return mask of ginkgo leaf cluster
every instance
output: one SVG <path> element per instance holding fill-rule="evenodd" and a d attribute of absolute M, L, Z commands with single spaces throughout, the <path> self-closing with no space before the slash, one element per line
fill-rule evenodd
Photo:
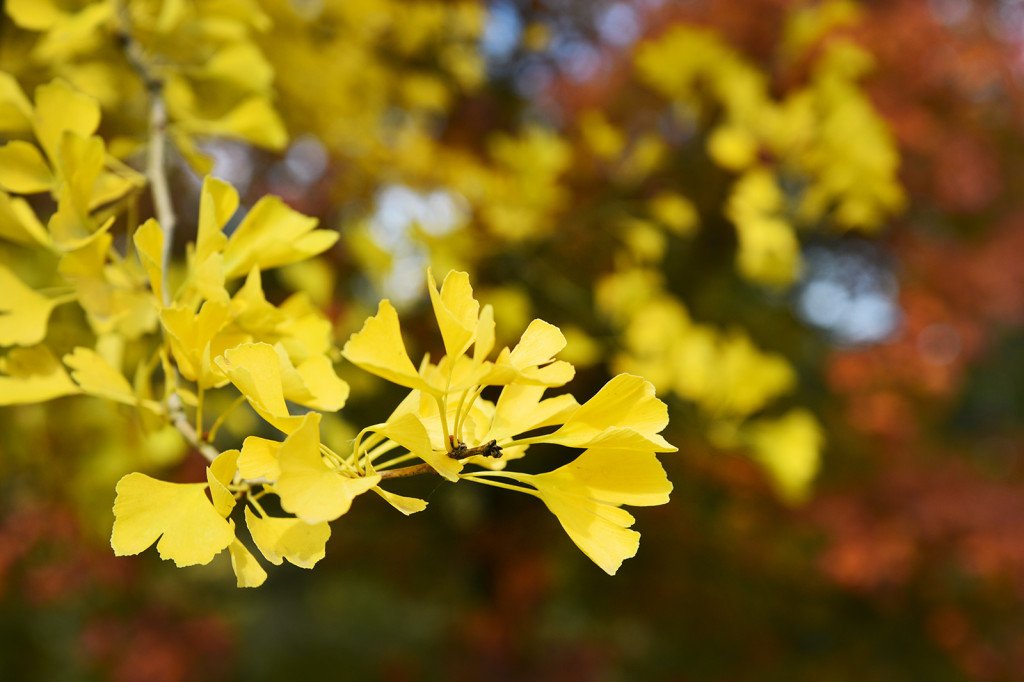
<path fill-rule="evenodd" d="M 411 390 L 385 421 L 364 428 L 348 449 L 322 439 L 319 411 L 291 414 L 289 403 L 309 405 L 314 382 L 304 379 L 279 346 L 248 340 L 225 350 L 208 363 L 230 381 L 264 420 L 284 434 L 283 441 L 249 436 L 238 451 L 224 451 L 209 466 L 207 483 L 165 483 L 141 474 L 129 474 L 119 484 L 112 544 L 117 554 L 135 554 L 156 542 L 161 556 L 182 566 L 207 562 L 228 548 L 240 587 L 258 585 L 266 578 L 262 568 L 236 537 L 230 514 L 238 499 L 247 504 L 245 516 L 251 539 L 268 561 L 310 567 L 323 556 L 330 523 L 346 514 L 357 497 L 372 490 L 404 515 L 424 510 L 427 501 L 399 495 L 384 488 L 385 479 L 429 471 L 454 482 L 466 481 L 512 489 L 540 498 L 586 555 L 610 574 L 638 550 L 639 533 L 630 529 L 635 519 L 620 507 L 665 504 L 672 487 L 656 454 L 676 450 L 659 433 L 668 425 L 668 410 L 647 380 L 626 373 L 618 376 L 582 405 L 567 393 L 544 399 L 545 389 L 564 385 L 574 376 L 572 366 L 555 358 L 566 342 L 557 327 L 535 319 L 514 348 L 495 351 L 493 310 L 476 302 L 466 273 L 452 271 L 439 288 L 428 273 L 429 290 L 446 354 L 435 363 L 427 356 L 416 367 L 408 356 L 397 315 L 387 299 L 342 348 L 342 357 L 369 372 Z M 515 473 L 505 467 L 542 443 L 583 450 L 573 462 L 544 474 Z M 259 500 L 274 494 L 289 517 L 270 517 Z M 338 410 L 348 387 L 331 394 L 338 399 L 316 409 Z M 494 403 L 480 396 L 487 387 L 501 387 Z M 213 354 L 207 340 L 203 357 Z"/>

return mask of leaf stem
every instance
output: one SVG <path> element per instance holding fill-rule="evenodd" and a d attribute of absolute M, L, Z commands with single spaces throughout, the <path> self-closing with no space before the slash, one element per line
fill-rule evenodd
<path fill-rule="evenodd" d="M 358 468 L 346 459 L 337 454 L 328 446 L 322 443 L 321 443 L 319 448 L 320 452 L 333 462 L 334 462 L 337 467 L 344 466 L 349 470 L 357 474 L 361 473 Z"/>
<path fill-rule="evenodd" d="M 382 470 L 386 470 L 387 468 L 416 458 L 415 454 L 410 452 L 393 458 L 379 465 Z M 383 471 L 379 471 L 378 473 L 383 473 Z"/>
<path fill-rule="evenodd" d="M 196 431 L 199 437 L 205 441 L 209 439 L 204 438 L 203 423 L 203 416 L 204 396 L 205 392 L 203 386 L 199 385 L 197 389 L 196 422 Z"/>
<path fill-rule="evenodd" d="M 462 475 L 461 478 L 481 484 L 497 487 L 528 494 L 539 497 L 539 493 L 535 490 L 521 485 L 515 485 L 501 482 L 481 477 L 488 475 L 501 474 L 504 472 L 475 472 Z"/>
<path fill-rule="evenodd" d="M 378 443 L 378 438 L 384 438 L 375 432 L 386 425 L 386 423 L 380 423 L 363 428 L 357 435 L 354 441 L 352 452 L 349 459 L 349 464 L 358 471 L 361 469 L 364 474 L 367 471 L 365 466 L 360 467 L 363 457 L 360 453 L 360 449 L 364 446 L 362 442 L 367 433 L 375 433 L 369 440 L 369 444 L 364 447 L 371 448 Z"/>
<path fill-rule="evenodd" d="M 365 452 L 364 457 L 365 461 L 372 463 L 376 458 L 400 446 L 399 444 L 389 440 L 384 441 L 386 442 L 381 443 L 372 449 Z"/>
<path fill-rule="evenodd" d="M 267 514 L 257 500 L 257 496 L 251 495 L 247 495 L 247 501 L 253 506 L 254 506 L 259 513 L 260 518 L 266 518 Z"/>
<path fill-rule="evenodd" d="M 445 445 L 451 451 L 451 447 L 452 440 L 447 418 L 447 405 L 446 398 L 439 395 L 435 395 L 435 399 L 439 412 L 440 420 L 442 425 Z"/>
<path fill-rule="evenodd" d="M 239 395 L 226 410 L 223 411 L 213 424 L 207 436 L 207 440 L 212 443 L 214 440 L 220 428 L 232 411 L 242 404 L 245 400 L 244 395 Z"/>

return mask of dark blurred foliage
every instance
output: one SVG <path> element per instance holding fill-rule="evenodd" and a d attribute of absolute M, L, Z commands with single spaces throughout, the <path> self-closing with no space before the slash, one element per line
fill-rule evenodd
<path fill-rule="evenodd" d="M 312 678 L 407 680 L 515 680 L 1014 681 L 1024 676 L 1024 428 L 1024 207 L 1020 202 L 1024 166 L 1021 94 L 1022 5 L 1012 2 L 889 0 L 864 3 L 865 17 L 854 36 L 878 59 L 867 88 L 899 141 L 909 209 L 868 251 L 867 261 L 890 270 L 898 282 L 900 323 L 884 341 L 845 345 L 786 318 L 756 314 L 770 302 L 735 283 L 700 278 L 687 301 L 699 317 L 728 319 L 739 309 L 766 346 L 786 353 L 810 378 L 802 388 L 826 426 L 829 443 L 815 497 L 803 507 L 789 508 L 776 501 L 760 470 L 746 457 L 718 452 L 677 419 L 669 437 L 681 452 L 662 458 L 676 487 L 671 505 L 637 512 L 642 549 L 613 579 L 602 574 L 564 538 L 554 519 L 528 500 L 426 480 L 403 481 L 406 490 L 427 496 L 432 511 L 398 522 L 378 500 L 362 500 L 335 526 L 327 557 L 312 573 L 282 566 L 259 591 L 236 591 L 222 569 L 196 569 L 191 581 L 153 555 L 115 560 L 102 539 L 91 538 L 53 490 L 5 490 L 0 529 L 0 659 L 4 680 L 271 680 Z M 446 136 L 469 147 L 532 107 L 569 122 L 585 108 L 642 115 L 642 103 L 630 97 L 628 53 L 594 42 L 606 63 L 600 78 L 573 80 L 528 51 L 506 55 L 489 87 L 456 110 Z M 712 26 L 768 71 L 787 3 L 783 0 L 636 2 L 649 34 L 676 20 Z M 523 269 L 529 253 L 497 252 L 480 270 L 482 283 L 519 280 L 540 310 L 567 317 L 578 291 L 565 267 L 580 246 L 580 231 L 568 230 L 536 270 Z M 587 37 L 604 2 L 537 0 L 499 3 L 526 24 L 545 23 Z M 587 204 L 607 200 L 599 172 L 570 174 L 575 194 L 571 222 L 587 223 Z M 301 211 L 324 214 L 330 205 L 327 189 L 289 198 Z M 832 253 L 863 253 L 862 240 L 853 236 L 830 239 Z M 701 248 L 729 261 L 732 249 L 713 233 Z M 285 193 L 270 177 L 257 177 L 256 188 Z M 541 87 L 528 79 L 545 72 Z"/>

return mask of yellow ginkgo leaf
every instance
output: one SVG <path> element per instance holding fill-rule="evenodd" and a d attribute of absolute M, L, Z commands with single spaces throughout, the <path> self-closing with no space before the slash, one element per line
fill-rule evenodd
<path fill-rule="evenodd" d="M 286 393 L 288 399 L 311 408 L 328 412 L 336 412 L 343 407 L 349 394 L 349 385 L 338 377 L 330 360 L 325 355 L 315 355 L 308 358 L 293 369 L 301 379 L 305 390 L 309 395 L 309 399 L 299 399 Z M 281 350 L 281 356 L 287 359 L 287 354 Z"/>
<path fill-rule="evenodd" d="M 354 498 L 377 485 L 382 477 L 378 475 L 354 477 L 328 467 L 320 453 L 319 429 L 320 415 L 314 411 L 303 416 L 301 426 L 288 436 L 278 450 L 278 459 L 281 472 L 273 488 L 280 498 L 283 509 L 309 523 L 334 520 L 347 512 Z"/>
<path fill-rule="evenodd" d="M 59 146 L 66 130 L 83 137 L 88 137 L 97 130 L 100 120 L 100 106 L 94 98 L 76 91 L 63 79 L 55 79 L 49 83 L 41 85 L 35 91 L 35 110 L 32 122 L 37 138 L 51 161 L 58 159 Z"/>
<path fill-rule="evenodd" d="M 71 376 L 85 393 L 130 405 L 140 403 L 130 383 L 124 375 L 113 367 L 101 356 L 93 350 L 85 347 L 77 347 L 62 359 L 72 370 Z M 153 401 L 147 401 L 151 409 L 159 411 L 159 405 Z"/>
<path fill-rule="evenodd" d="M 406 516 L 422 511 L 428 506 L 426 501 L 419 498 L 398 495 L 376 486 L 372 490 L 380 496 L 392 506 Z"/>
<path fill-rule="evenodd" d="M 224 248 L 224 268 L 228 279 L 245 275 L 256 265 L 262 270 L 270 269 L 308 259 L 330 248 L 339 238 L 339 233 L 329 230 L 315 230 L 318 219 L 304 215 L 287 206 L 279 197 L 265 196 L 258 201 L 246 215 L 233 233 Z"/>
<path fill-rule="evenodd" d="M 224 274 L 222 253 L 214 252 L 204 260 L 194 259 L 190 260 L 189 278 L 186 284 L 186 291 L 196 293 L 201 299 L 227 304 L 229 297 L 225 284 L 226 280 Z"/>
<path fill-rule="evenodd" d="M 52 242 L 45 226 L 41 223 L 29 204 L 23 199 L 11 196 L 5 192 L 0 191 L 0 237 L 16 243 L 27 245 L 39 245 L 49 248 Z"/>
<path fill-rule="evenodd" d="M 557 487 L 569 488 L 582 486 L 587 489 L 586 496 L 614 505 L 653 506 L 667 503 L 673 487 L 654 451 L 625 451 L 594 448 L 585 451 L 571 462 L 552 471 L 537 476 Z"/>
<path fill-rule="evenodd" d="M 297 518 L 257 517 L 248 506 L 245 510 L 246 521 L 254 542 L 266 559 L 276 565 L 280 565 L 286 558 L 290 563 L 303 568 L 311 568 L 325 556 L 325 546 L 331 532 L 328 522 L 309 523 Z"/>
<path fill-rule="evenodd" d="M 495 340 L 495 328 L 494 309 L 489 303 L 483 307 L 480 313 L 475 334 L 475 338 L 473 358 L 475 363 L 479 364 L 484 361 L 494 348 Z"/>
<path fill-rule="evenodd" d="M 82 247 L 106 232 L 114 222 L 116 216 L 111 216 L 102 224 L 90 212 L 93 201 L 93 190 L 103 168 L 105 152 L 102 140 L 97 137 L 84 137 L 68 131 L 60 139 L 55 167 L 60 181 L 56 194 L 57 210 L 48 221 L 48 229 L 54 242 L 61 250 L 70 251 Z"/>
<path fill-rule="evenodd" d="M 179 370 L 187 379 L 198 382 L 203 388 L 218 387 L 228 383 L 228 378 L 212 361 L 227 349 L 246 339 L 245 335 L 222 333 L 228 322 L 228 306 L 226 302 L 207 300 L 196 314 L 190 307 L 181 305 L 160 310 L 160 320 L 167 335 Z"/>
<path fill-rule="evenodd" d="M 557 327 L 539 319 L 534 319 L 524 332 L 515 348 L 510 351 L 506 348 L 499 355 L 491 371 L 484 379 L 484 383 L 501 385 L 515 382 L 548 386 L 561 386 L 571 380 L 575 374 L 575 369 L 567 362 L 554 360 L 554 356 L 565 347 L 565 338 Z"/>
<path fill-rule="evenodd" d="M 284 349 L 286 355 L 299 366 L 298 370 L 303 377 L 303 382 L 317 399 L 324 399 L 338 407 L 322 409 L 333 411 L 340 410 L 348 391 L 338 379 L 332 365 L 323 379 L 311 380 L 306 374 L 310 369 L 301 369 L 306 360 L 313 356 L 322 355 L 326 358 L 333 350 L 333 328 L 328 318 L 302 293 L 291 296 L 279 306 L 270 305 L 264 296 L 258 266 L 254 265 L 244 285 L 231 300 L 231 315 L 235 323 L 255 338 L 273 342 Z"/>
<path fill-rule="evenodd" d="M 534 367 L 551 361 L 556 354 L 565 347 L 565 339 L 558 328 L 542 320 L 535 319 L 530 324 L 511 353 L 510 360 L 518 368 Z"/>
<path fill-rule="evenodd" d="M 236 575 L 236 583 L 238 588 L 253 587 L 258 587 L 263 584 L 267 577 L 266 571 L 261 567 L 256 559 L 248 549 L 238 540 L 234 539 L 228 547 L 233 570 Z"/>
<path fill-rule="evenodd" d="M 200 194 L 199 216 L 196 240 L 189 255 L 189 278 L 187 282 L 187 289 L 195 291 L 202 299 L 227 303 L 228 295 L 224 287 L 226 279 L 223 264 L 222 252 L 227 241 L 227 237 L 222 230 L 238 209 L 239 199 L 237 192 L 230 184 L 208 175 L 204 179 Z"/>
<path fill-rule="evenodd" d="M 271 482 L 275 481 L 280 475 L 280 469 L 277 458 L 277 451 L 281 444 L 280 442 L 249 435 L 244 441 L 237 464 L 239 471 L 244 478 L 251 480 L 264 479 Z"/>
<path fill-rule="evenodd" d="M 130 168 L 119 166 L 116 173 L 105 169 L 97 178 L 90 193 L 89 208 L 94 210 L 120 199 L 132 191 L 145 187 L 145 177 Z"/>
<path fill-rule="evenodd" d="M 178 567 L 208 563 L 235 539 L 231 524 L 214 508 L 206 494 L 207 483 L 181 484 L 160 481 L 140 473 L 131 473 L 122 478 L 116 486 L 117 495 L 113 509 L 115 517 L 110 544 L 118 556 L 138 554 L 156 542 L 161 558 L 173 560 Z"/>
<path fill-rule="evenodd" d="M 240 451 L 236 449 L 232 449 L 221 452 L 210 465 L 209 469 L 211 473 L 222 485 L 226 486 L 230 485 L 233 481 L 238 468 L 238 461 L 240 457 Z"/>
<path fill-rule="evenodd" d="M 233 321 L 257 338 L 274 338 L 279 327 L 287 321 L 287 315 L 266 300 L 262 284 L 262 277 L 258 266 L 253 266 L 241 288 L 235 293 L 230 302 L 230 311 Z"/>
<path fill-rule="evenodd" d="M 334 411 L 340 409 L 348 395 L 348 385 L 337 377 L 329 360 L 323 356 L 311 357 L 296 370 L 283 348 L 263 343 L 243 343 L 225 352 L 216 362 L 262 417 L 287 434 L 297 427 L 301 418 L 288 415 L 286 400 L 318 409 Z"/>
<path fill-rule="evenodd" d="M 519 384 L 509 384 L 504 387 L 495 406 L 493 418 L 486 439 L 500 440 L 543 427 L 563 423 L 579 406 L 574 397 L 566 394 L 543 400 L 544 386 Z"/>
<path fill-rule="evenodd" d="M 421 390 L 434 394 L 438 392 L 421 377 L 408 356 L 402 336 L 397 313 L 387 298 L 380 302 L 377 314 L 367 319 L 360 331 L 353 334 L 342 349 L 342 355 L 349 361 L 367 371 L 389 381 L 409 388 Z"/>
<path fill-rule="evenodd" d="M 462 355 L 473 341 L 479 322 L 479 304 L 473 297 L 473 292 L 467 273 L 452 270 L 445 278 L 439 293 L 433 275 L 428 269 L 428 288 L 433 308 L 442 336 L 446 352 L 450 360 Z"/>
<path fill-rule="evenodd" d="M 214 507 L 221 516 L 227 518 L 230 514 L 236 503 L 235 495 L 226 487 L 231 484 L 237 468 L 237 461 L 240 454 L 238 450 L 229 450 L 219 454 L 207 469 L 207 480 L 210 488 L 210 496 Z"/>
<path fill-rule="evenodd" d="M 301 418 L 289 415 L 283 392 L 280 357 L 274 347 L 264 343 L 244 344 L 228 350 L 214 361 L 217 365 L 263 418 L 280 430 L 289 433 L 300 426 Z"/>
<path fill-rule="evenodd" d="M 156 16 L 156 20 L 152 27 L 155 32 L 162 35 L 168 35 L 177 29 L 181 26 L 181 22 L 189 16 L 189 8 L 186 0 L 168 0 L 161 5 L 159 14 Z"/>
<path fill-rule="evenodd" d="M 197 231 L 195 256 L 197 263 L 202 263 L 216 253 L 222 252 L 228 238 L 223 234 L 222 229 L 232 217 L 238 208 L 239 198 L 236 190 L 228 183 L 211 176 L 206 176 L 201 189 L 198 227 Z"/>
<path fill-rule="evenodd" d="M 113 236 L 105 232 L 74 249 L 64 252 L 61 256 L 58 269 L 60 275 L 78 287 L 85 294 L 80 303 L 88 310 L 93 310 L 104 316 L 109 316 L 113 312 L 109 303 L 109 288 L 105 275 L 109 250 L 113 241 Z"/>
<path fill-rule="evenodd" d="M 627 374 L 620 374 L 607 383 L 599 392 L 575 411 L 558 430 L 543 438 L 544 442 L 555 443 L 571 447 L 598 447 L 618 449 L 648 449 L 658 452 L 669 452 L 677 450 L 659 434 L 668 424 L 667 406 L 656 397 L 653 385 L 641 377 Z"/>
<path fill-rule="evenodd" d="M 158 304 L 165 304 L 162 279 L 163 275 L 162 265 L 164 237 L 162 229 L 156 220 L 151 218 L 144 223 L 136 230 L 133 240 L 141 262 L 145 270 L 152 290 Z"/>
<path fill-rule="evenodd" d="M 82 391 L 70 378 L 62 365 L 44 345 L 30 348 L 15 348 L 10 350 L 4 358 L 0 358 L 0 401 L 0 406 L 41 402 L 68 395 L 78 394 Z"/>
<path fill-rule="evenodd" d="M 32 61 L 39 64 L 70 64 L 81 54 L 100 49 L 103 34 L 116 8 L 108 3 L 90 3 L 83 6 L 76 12 L 67 14 L 50 30 L 43 34 L 32 49 Z"/>
<path fill-rule="evenodd" d="M 21 133 L 29 131 L 31 127 L 32 106 L 18 82 L 10 73 L 0 72 L 0 131 Z"/>
<path fill-rule="evenodd" d="M 593 561 L 609 575 L 614 575 L 624 560 L 635 556 L 639 546 L 640 533 L 629 529 L 634 522 L 634 517 L 623 509 L 598 503 L 588 499 L 565 494 L 560 490 L 541 485 L 538 490 L 544 503 L 555 516 L 572 541 Z"/>
<path fill-rule="evenodd" d="M 257 146 L 275 151 L 284 149 L 288 142 L 288 134 L 280 115 L 276 112 L 267 98 L 263 96 L 253 96 L 246 99 L 219 119 L 203 121 L 195 120 L 187 122 L 189 128 L 198 133 L 209 134 L 244 140 Z"/>
<path fill-rule="evenodd" d="M 52 27 L 62 18 L 66 15 L 60 9 L 53 0 L 7 0 L 5 10 L 13 22 L 22 28 L 34 31 L 43 31 Z"/>
<path fill-rule="evenodd" d="M 551 476 L 552 472 L 534 476 L 519 474 L 515 478 L 534 487 L 547 508 L 554 514 L 572 541 L 593 561 L 609 575 L 614 575 L 624 560 L 635 556 L 639 546 L 640 533 L 629 529 L 635 520 L 631 514 L 617 506 L 592 498 L 589 490 L 584 484 L 569 477 Z"/>
<path fill-rule="evenodd" d="M 53 174 L 38 148 L 33 144 L 15 139 L 0 148 L 0 187 L 15 194 L 32 194 L 50 191 L 56 181 Z"/>
<path fill-rule="evenodd" d="M 90 222 L 88 212 L 93 206 L 93 195 L 96 184 L 103 171 L 105 160 L 105 148 L 102 139 L 96 136 L 83 136 L 71 131 L 65 131 L 59 141 L 57 149 L 58 153 L 53 161 L 58 177 L 62 182 L 61 189 L 68 191 L 73 209 L 82 213 L 83 222 Z"/>
<path fill-rule="evenodd" d="M 632 515 L 620 508 L 621 504 L 648 506 L 667 503 L 672 486 L 654 452 L 590 449 L 568 464 L 549 472 L 535 475 L 506 472 L 492 474 L 512 479 L 533 487 L 542 501 L 557 518 L 575 544 L 607 573 L 614 574 L 624 560 L 635 555 L 639 545 L 640 534 L 628 529 L 634 522 Z"/>
<path fill-rule="evenodd" d="M 214 159 L 199 147 L 194 137 L 187 131 L 175 125 L 169 129 L 170 136 L 185 162 L 195 174 L 205 176 L 214 170 Z M 173 111 L 170 100 L 168 97 L 168 110 Z M 170 93 L 170 89 L 165 86 L 165 92 Z M 169 79 L 168 84 L 173 81 Z"/>
<path fill-rule="evenodd" d="M 38 344 L 45 338 L 50 315 L 55 306 L 72 299 L 73 296 L 49 298 L 38 293 L 26 285 L 5 266 L 0 265 L 0 292 L 4 292 L 0 299 L 0 346 L 22 345 L 27 346 Z"/>
<path fill-rule="evenodd" d="M 273 69 L 260 49 L 252 42 L 236 42 L 220 49 L 209 58 L 196 74 L 201 78 L 228 82 L 232 85 L 255 93 L 267 92 L 272 85 L 274 73 Z"/>

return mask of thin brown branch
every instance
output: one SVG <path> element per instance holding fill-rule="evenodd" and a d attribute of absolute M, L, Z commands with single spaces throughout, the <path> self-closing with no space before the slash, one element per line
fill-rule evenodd
<path fill-rule="evenodd" d="M 481 455 L 487 457 L 499 457 L 503 454 L 501 447 L 497 445 L 496 441 L 492 440 L 486 443 L 470 448 L 460 442 L 448 453 L 448 457 L 461 460 L 472 456 Z M 378 472 L 383 479 L 409 477 L 424 474 L 437 473 L 431 465 L 425 463 L 406 467 Z"/>
<path fill-rule="evenodd" d="M 437 473 L 429 464 L 422 464 L 405 467 L 378 472 L 382 479 L 401 478 L 425 474 Z"/>
<path fill-rule="evenodd" d="M 166 131 L 168 120 L 166 106 L 163 96 L 163 81 L 155 74 L 143 47 L 133 36 L 129 4 L 119 1 L 117 9 L 121 24 L 119 34 L 125 56 L 142 81 L 149 96 L 149 137 L 145 175 L 148 181 L 154 206 L 154 212 L 163 234 L 163 247 L 161 257 L 164 306 L 169 304 L 168 276 L 176 219 L 170 192 L 166 166 Z"/>
<path fill-rule="evenodd" d="M 167 140 L 166 131 L 168 120 L 166 105 L 163 98 L 163 82 L 153 73 L 142 47 L 133 35 L 128 5 L 124 2 L 118 9 L 122 24 L 120 34 L 125 56 L 143 82 L 149 95 L 149 136 L 145 175 L 147 179 L 152 197 L 155 217 L 163 234 L 161 258 L 163 305 L 167 307 L 170 303 L 168 275 L 170 269 L 176 221 L 167 174 L 166 150 Z M 211 462 L 220 454 L 216 448 L 204 439 L 187 417 L 179 394 L 173 391 L 167 398 L 166 403 L 169 419 L 190 445 Z M 167 380 L 176 386 L 179 378 L 176 369 L 172 368 Z"/>
<path fill-rule="evenodd" d="M 472 456 L 479 455 L 492 458 L 498 458 L 502 456 L 502 448 L 498 445 L 494 439 L 488 442 L 472 448 L 468 448 L 465 444 L 461 442 L 454 444 L 448 453 L 448 457 L 461 460 Z M 450 441 L 454 441 L 454 437 L 450 437 Z"/>

